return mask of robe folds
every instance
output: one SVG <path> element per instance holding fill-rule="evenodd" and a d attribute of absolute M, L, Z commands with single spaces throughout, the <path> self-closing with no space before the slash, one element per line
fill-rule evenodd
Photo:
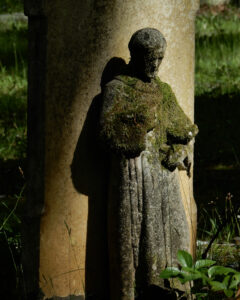
<path fill-rule="evenodd" d="M 190 242 L 190 231 L 180 189 L 179 174 L 177 169 L 169 170 L 163 163 L 170 149 L 174 149 L 175 145 L 186 147 L 189 142 L 196 134 L 196 127 L 185 114 L 179 105 L 169 85 L 162 82 L 157 78 L 151 83 L 144 83 L 139 79 L 125 75 L 120 75 L 106 85 L 103 92 L 103 105 L 101 115 L 101 137 L 110 153 L 110 166 L 108 190 L 108 239 L 111 299 L 118 300 L 132 300 L 147 287 L 153 285 L 164 287 L 164 282 L 159 276 L 160 272 L 167 266 L 173 266 L 177 264 L 177 250 L 188 250 Z"/>

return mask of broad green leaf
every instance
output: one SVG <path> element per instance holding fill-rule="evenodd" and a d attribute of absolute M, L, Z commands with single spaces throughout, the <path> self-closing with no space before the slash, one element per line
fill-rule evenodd
<path fill-rule="evenodd" d="M 234 275 L 234 276 L 240 283 L 240 272 L 236 272 Z"/>
<path fill-rule="evenodd" d="M 233 296 L 234 292 L 233 291 L 229 289 L 225 289 L 224 291 L 225 295 L 229 298 Z"/>
<path fill-rule="evenodd" d="M 237 288 L 240 282 L 240 273 L 236 274 L 233 276 L 233 277 L 229 287 L 230 289 L 234 289 Z"/>
<path fill-rule="evenodd" d="M 200 272 L 192 268 L 186 267 L 182 267 L 181 272 L 180 274 L 184 276 L 192 277 L 191 278 L 191 280 L 194 280 L 202 278 L 204 275 Z"/>
<path fill-rule="evenodd" d="M 209 267 L 216 263 L 216 262 L 212 260 L 203 259 L 201 260 L 197 260 L 194 266 L 196 269 L 204 268 L 205 267 Z"/>
<path fill-rule="evenodd" d="M 186 267 L 184 266 L 180 269 L 186 272 L 193 273 L 198 273 L 199 271 L 191 267 Z"/>
<path fill-rule="evenodd" d="M 191 281 L 193 280 L 193 276 L 192 275 L 188 275 L 186 274 L 181 277 L 179 275 L 178 280 L 182 283 L 180 284 L 185 284 L 186 282 Z"/>
<path fill-rule="evenodd" d="M 224 285 L 223 283 L 216 281 L 210 281 L 210 285 L 211 285 L 213 290 L 216 291 L 220 291 L 226 289 L 225 283 Z"/>
<path fill-rule="evenodd" d="M 193 263 L 192 256 L 187 252 L 183 250 L 179 250 L 177 254 L 178 261 L 180 262 L 181 266 L 186 267 L 192 267 Z"/>
<path fill-rule="evenodd" d="M 175 277 L 182 272 L 177 268 L 175 267 L 168 267 L 160 273 L 160 278 L 169 279 L 167 278 Z"/>
<path fill-rule="evenodd" d="M 234 270 L 234 269 L 226 267 L 220 266 L 215 266 L 211 267 L 208 271 L 209 278 L 210 277 L 212 277 L 216 275 L 225 275 L 231 273 L 236 273 L 238 272 Z"/>
<path fill-rule="evenodd" d="M 223 283 L 228 289 L 231 280 L 233 276 L 232 275 L 228 275 L 224 277 Z"/>

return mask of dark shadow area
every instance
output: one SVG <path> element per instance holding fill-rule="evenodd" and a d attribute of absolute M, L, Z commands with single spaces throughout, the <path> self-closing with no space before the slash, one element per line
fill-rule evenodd
<path fill-rule="evenodd" d="M 19 280 L 18 275 L 20 274 L 16 274 L 16 270 L 14 266 L 13 259 L 12 255 L 14 255 L 15 263 L 18 264 L 20 263 L 20 257 L 12 245 L 10 246 L 3 234 L 1 234 L 0 237 L 0 267 L 1 265 L 0 271 L 1 281 L 0 298 L 3 299 L 13 299 L 20 300 L 19 289 L 18 291 L 19 286 L 17 281 Z"/>
<path fill-rule="evenodd" d="M 71 168 L 72 168 L 72 179 L 75 187 L 79 192 L 88 196 L 88 213 L 87 234 L 86 257 L 86 295 L 94 297 L 95 292 L 101 294 L 103 293 L 101 291 L 107 290 L 106 286 L 107 284 L 107 235 L 106 237 L 107 229 L 106 219 L 107 205 L 107 186 L 108 164 L 106 155 L 100 147 L 97 135 L 98 129 L 99 112 L 101 105 L 101 95 L 99 95 L 94 98 L 87 115 L 87 117 L 77 144 Z M 97 298 L 89 298 L 92 299 L 99 299 Z"/>
<path fill-rule="evenodd" d="M 23 176 L 25 169 L 26 162 L 23 160 L 5 160 L 7 161 L 0 160 L 0 228 L 1 226 L 0 235 L 0 274 L 1 280 L 0 299 L 21 299 L 22 278 L 20 270 L 21 262 L 21 237 L 20 230 L 21 222 L 19 216 L 21 213 L 23 202 L 22 197 L 18 198 L 20 194 L 22 195 L 22 189 L 26 180 Z"/>
<path fill-rule="evenodd" d="M 42 214 L 44 203 L 44 177 L 45 171 L 44 167 L 45 139 L 45 104 L 46 82 L 46 72 L 47 41 L 46 41 L 48 26 L 47 19 L 43 16 L 30 17 L 28 19 L 28 75 L 28 89 L 27 118 L 27 161 L 26 176 L 27 180 L 26 199 L 21 215 L 22 221 L 21 231 L 22 253 L 21 261 L 22 265 L 23 282 L 21 290 L 21 294 L 22 299 L 42 299 L 41 292 L 39 289 L 39 269 L 40 229 L 40 219 Z"/>
<path fill-rule="evenodd" d="M 202 97 L 195 98 L 195 122 L 199 127 L 199 133 L 196 138 L 195 147 L 194 182 L 195 198 L 199 207 L 207 207 L 209 202 L 214 201 L 220 208 L 224 206 L 225 197 L 229 192 L 234 196 L 233 200 L 233 204 L 238 205 L 240 197 L 240 156 L 239 152 L 240 146 L 240 136 L 239 117 L 240 107 L 239 96 L 226 96 L 220 98 Z"/>
<path fill-rule="evenodd" d="M 25 173 L 26 165 L 26 160 L 0 160 L 0 196 L 7 195 L 14 195 L 14 194 L 18 195 L 20 192 L 25 182 L 25 179 L 23 174 Z"/>
<path fill-rule="evenodd" d="M 107 293 L 108 289 L 108 256 L 107 233 L 107 192 L 109 159 L 108 161 L 109 154 L 104 150 L 98 137 L 99 128 L 100 112 L 102 104 L 102 100 L 101 93 L 94 98 L 90 107 L 82 130 L 76 148 L 71 168 L 72 172 L 72 177 L 73 183 L 78 192 L 88 196 L 88 213 L 87 234 L 86 257 L 86 283 L 85 290 L 87 299 L 102 299 L 106 300 L 108 297 Z M 125 67 L 125 63 L 122 59 L 114 57 L 107 64 L 103 72 L 101 80 L 101 88 L 115 76 L 121 73 L 121 69 Z"/>
<path fill-rule="evenodd" d="M 27 38 L 28 31 L 27 26 L 25 26 L 18 28 L 14 25 L 12 25 L 12 28 L 8 29 L 5 31 L 1 32 L 0 41 L 1 46 L 0 49 L 1 64 L 9 68 L 14 67 L 16 71 L 17 70 L 22 67 L 27 60 L 27 49 L 28 45 Z"/>
<path fill-rule="evenodd" d="M 175 294 L 174 290 L 167 290 L 155 285 L 151 285 L 145 289 L 141 295 L 136 298 L 136 300 L 159 300 L 163 299 L 170 300 L 175 300 L 177 299 L 176 292 Z M 187 299 L 185 298 L 181 298 L 182 300 Z"/>

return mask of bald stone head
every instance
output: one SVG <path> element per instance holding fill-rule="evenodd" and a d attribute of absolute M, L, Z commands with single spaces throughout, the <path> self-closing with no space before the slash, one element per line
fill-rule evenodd
<path fill-rule="evenodd" d="M 139 30 L 133 34 L 128 45 L 131 55 L 130 66 L 136 76 L 145 81 L 149 82 L 156 77 L 160 65 L 164 56 L 165 51 L 166 47 L 166 41 L 164 37 L 161 32 L 156 29 L 152 28 L 145 28 L 140 30 Z"/>

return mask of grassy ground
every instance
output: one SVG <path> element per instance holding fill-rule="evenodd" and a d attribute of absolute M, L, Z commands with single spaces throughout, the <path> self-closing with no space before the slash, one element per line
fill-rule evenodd
<path fill-rule="evenodd" d="M 195 86 L 196 96 L 199 96 L 207 94 L 212 97 L 216 97 L 228 94 L 239 94 L 240 90 L 240 75 L 239 71 L 240 65 L 240 9 L 226 8 L 219 11 L 214 11 L 203 9 L 196 19 L 196 84 Z"/>
<path fill-rule="evenodd" d="M 25 181 L 23 172 L 26 154 L 26 140 L 27 136 L 26 121 L 27 95 L 27 23 L 20 21 L 8 21 L 5 17 L 3 21 L 0 17 L 0 254 L 0 263 L 1 267 L 0 272 L 0 276 L 2 279 L 0 291 L 0 299 L 19 299 L 19 282 L 21 278 L 21 268 L 20 259 L 21 245 L 19 209 L 23 200 L 23 194 L 22 192 Z"/>
<path fill-rule="evenodd" d="M 19 159 L 25 157 L 26 149 L 26 102 L 27 90 L 26 67 L 27 37 L 27 24 L 11 22 L 11 23 L 1 23 L 0 48 L 0 109 L 1 113 L 0 122 L 0 160 Z"/>

